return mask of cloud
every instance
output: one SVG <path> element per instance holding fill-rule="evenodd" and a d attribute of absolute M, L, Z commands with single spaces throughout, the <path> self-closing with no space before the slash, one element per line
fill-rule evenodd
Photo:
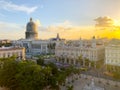
<path fill-rule="evenodd" d="M 39 19 L 38 18 L 35 22 L 38 27 L 41 27 L 42 25 Z"/>
<path fill-rule="evenodd" d="M 58 26 L 71 27 L 72 25 L 72 24 L 69 20 L 65 20 L 64 22 L 53 24 L 57 26 Z"/>
<path fill-rule="evenodd" d="M 39 32 L 42 33 L 44 32 L 51 33 L 55 34 L 65 32 L 67 30 L 71 30 L 72 28 L 72 24 L 68 21 L 67 20 L 63 22 L 57 23 L 55 23 L 46 27 L 41 24 L 40 20 L 36 20 L 35 23 L 37 24 Z"/>
<path fill-rule="evenodd" d="M 38 26 L 38 31 L 43 32 L 49 32 L 47 28 L 42 26 L 40 26 L 39 28 Z"/>
<path fill-rule="evenodd" d="M 65 22 L 55 23 L 53 24 L 48 26 L 47 29 L 48 27 L 48 31 L 56 31 L 63 32 L 67 30 L 70 30 L 73 26 L 71 22 L 67 20 L 63 21 Z"/>
<path fill-rule="evenodd" d="M 112 27 L 114 23 L 114 20 L 111 18 L 106 16 L 104 17 L 99 17 L 95 19 L 96 23 L 95 26 L 98 27 Z"/>
<path fill-rule="evenodd" d="M 35 11 L 38 7 L 36 6 L 30 7 L 23 5 L 18 5 L 11 2 L 6 1 L 2 0 L 0 2 L 0 8 L 8 11 L 14 11 L 12 10 L 17 11 L 21 11 L 25 12 L 29 14 Z"/>
<path fill-rule="evenodd" d="M 51 25 L 47 27 L 47 32 L 52 32 L 56 38 L 57 33 L 59 33 L 61 38 L 70 39 L 79 39 L 80 37 L 84 38 L 88 38 L 87 39 L 92 37 L 94 34 L 94 27 L 92 26 L 74 26 L 70 21 L 66 20 L 64 22 L 56 23 Z M 87 35 L 86 33 L 87 31 Z"/>
<path fill-rule="evenodd" d="M 95 23 L 96 30 L 108 30 L 112 31 L 116 30 L 120 30 L 120 21 L 118 20 L 116 20 L 110 17 L 106 16 L 102 17 L 99 17 L 93 20 L 95 20 L 96 21 L 96 25 Z"/>
<path fill-rule="evenodd" d="M 94 34 L 100 37 L 114 38 L 120 39 L 120 34 L 119 36 L 120 32 L 120 21 L 118 20 L 112 19 L 114 18 L 103 16 L 105 17 L 99 17 L 95 19 L 96 22 L 95 27 L 98 29 L 94 31 Z"/>
<path fill-rule="evenodd" d="M 119 26 L 115 26 L 114 23 L 114 19 L 106 17 L 105 17 L 101 19 L 102 18 L 98 18 L 96 19 L 101 20 L 101 22 L 99 21 L 99 24 L 96 26 L 98 29 L 97 31 L 96 28 L 93 26 L 76 26 L 69 22 L 65 23 L 67 22 L 65 21 L 61 23 L 58 23 L 50 25 L 51 26 L 46 27 L 45 32 L 47 35 L 49 32 L 48 38 L 52 37 L 52 36 L 56 37 L 56 34 L 59 33 L 61 38 L 70 39 L 79 39 L 80 37 L 84 39 L 90 39 L 94 36 L 102 38 L 104 37 L 111 38 L 120 38 L 120 30 Z M 111 23 L 108 22 L 113 22 Z"/>
<path fill-rule="evenodd" d="M 57 33 L 59 33 L 61 38 L 70 39 L 79 39 L 81 37 L 83 39 L 89 39 L 95 35 L 97 37 L 98 35 L 101 39 L 102 37 L 115 38 L 119 38 L 120 40 L 120 29 L 112 30 L 111 30 L 107 28 L 103 30 L 97 30 L 93 27 L 95 26 L 74 26 L 70 23 L 66 23 L 65 22 L 58 24 L 58 23 L 54 25 L 54 24 L 51 25 L 46 27 L 44 26 L 40 26 L 38 27 L 39 37 L 41 39 L 47 39 L 56 37 Z M 25 37 L 26 25 L 22 25 L 14 23 L 0 22 L 0 31 L 1 29 L 0 38 L 3 39 L 18 39 L 23 38 Z M 70 27 L 67 27 L 67 30 L 65 24 L 68 26 L 70 25 Z M 41 25 L 40 21 L 38 20 L 39 23 L 37 24 Z M 10 33 L 11 32 L 13 33 Z"/>
<path fill-rule="evenodd" d="M 0 22 L 0 30 L 1 34 L 0 32 L 0 38 L 3 39 L 17 39 L 25 37 L 24 36 L 25 29 L 24 31 L 25 27 L 22 25 L 21 25 L 14 23 Z M 12 33 L 11 34 L 11 32 L 12 32 Z"/>

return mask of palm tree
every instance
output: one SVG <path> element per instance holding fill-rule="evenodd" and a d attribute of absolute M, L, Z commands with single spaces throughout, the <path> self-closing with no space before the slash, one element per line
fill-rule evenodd
<path fill-rule="evenodd" d="M 89 60 L 88 58 L 85 58 L 85 66 L 89 66 L 90 61 Z"/>
<path fill-rule="evenodd" d="M 82 55 L 80 55 L 77 60 L 80 66 L 81 64 L 83 67 L 83 60 Z"/>

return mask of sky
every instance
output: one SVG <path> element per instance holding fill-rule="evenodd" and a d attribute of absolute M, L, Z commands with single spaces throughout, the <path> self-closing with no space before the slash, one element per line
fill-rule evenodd
<path fill-rule="evenodd" d="M 0 0 L 0 39 L 16 39 L 25 38 L 26 25 L 29 21 L 30 17 L 32 17 L 34 22 L 36 23 L 38 27 L 39 37 L 41 39 L 47 39 L 51 38 L 56 37 L 57 33 L 59 33 L 61 38 L 70 39 L 76 39 L 83 38 L 88 39 L 92 38 L 92 36 L 100 37 L 100 38 L 104 37 L 109 38 L 119 38 L 120 40 L 120 0 Z"/>

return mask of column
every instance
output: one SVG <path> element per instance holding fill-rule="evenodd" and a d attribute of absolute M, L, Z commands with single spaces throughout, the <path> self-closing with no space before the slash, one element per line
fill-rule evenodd
<path fill-rule="evenodd" d="M 46 43 L 46 53 L 48 53 L 48 48 Z"/>
<path fill-rule="evenodd" d="M 74 58 L 73 62 L 74 66 L 76 64 L 76 60 Z"/>
<path fill-rule="evenodd" d="M 41 44 L 41 54 L 42 52 L 42 42 Z"/>
<path fill-rule="evenodd" d="M 69 64 L 71 64 L 71 59 L 69 59 Z"/>
<path fill-rule="evenodd" d="M 65 56 L 64 63 L 67 63 L 67 58 Z"/>

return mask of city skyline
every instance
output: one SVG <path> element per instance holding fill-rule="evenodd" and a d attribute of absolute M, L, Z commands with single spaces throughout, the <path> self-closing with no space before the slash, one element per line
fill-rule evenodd
<path fill-rule="evenodd" d="M 99 37 L 116 38 L 120 38 L 120 7 L 119 5 L 120 1 L 116 0 L 116 2 L 112 0 L 91 0 L 93 1 L 87 0 L 62 0 L 58 1 L 54 0 L 34 0 L 36 1 L 31 0 L 27 1 L 22 0 L 0 0 L 0 31 L 1 29 L 0 39 L 16 39 L 25 38 L 26 25 L 29 20 L 30 17 L 32 17 L 34 22 L 38 25 L 39 37 L 41 39 L 46 39 L 54 37 L 56 37 L 56 34 L 59 33 L 61 37 L 61 38 L 70 39 L 79 39 L 80 37 L 88 39 L 92 37 L 93 36 Z"/>

